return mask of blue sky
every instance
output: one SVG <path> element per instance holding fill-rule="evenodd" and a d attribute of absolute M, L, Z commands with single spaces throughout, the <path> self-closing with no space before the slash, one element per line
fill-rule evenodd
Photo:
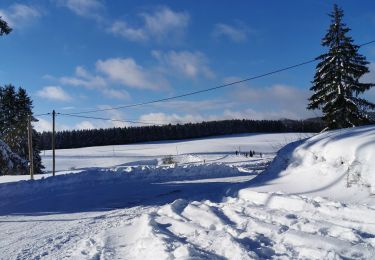
<path fill-rule="evenodd" d="M 0 83 L 25 87 L 34 100 L 34 112 L 38 114 L 55 110 L 62 113 L 68 113 L 142 102 L 198 90 L 249 77 L 313 58 L 323 52 L 320 42 L 328 27 L 330 21 L 327 15 L 331 10 L 334 1 L 295 0 L 285 1 L 122 1 L 96 0 L 40 0 L 18 1 L 2 0 L 0 4 L 0 15 L 10 23 L 14 30 L 11 34 L 0 38 L 1 59 L 0 68 Z M 267 119 L 313 117 L 319 113 L 305 110 L 310 84 L 314 74 L 315 64 L 310 64 L 293 70 L 216 91 L 163 103 L 128 109 L 109 111 L 88 115 L 115 119 L 161 123 L 190 122 L 234 118 Z M 345 21 L 352 30 L 351 34 L 357 44 L 375 39 L 375 1 L 359 1 L 335 1 L 345 10 Z M 132 124 L 58 116 L 57 123 L 59 129 L 123 126 Z M 372 72 L 365 78 L 375 83 L 375 44 L 360 49 L 371 63 Z M 41 117 L 36 126 L 38 130 L 50 130 L 50 117 Z M 374 90 L 366 95 L 371 101 L 375 101 L 375 94 Z"/>

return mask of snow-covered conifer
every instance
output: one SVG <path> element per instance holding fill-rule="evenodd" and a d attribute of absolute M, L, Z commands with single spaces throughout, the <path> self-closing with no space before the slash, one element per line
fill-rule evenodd
<path fill-rule="evenodd" d="M 369 63 L 364 56 L 358 53 L 359 46 L 354 44 L 352 38 L 347 34 L 350 30 L 342 20 L 344 13 L 337 5 L 334 5 L 334 9 L 330 16 L 332 20 L 328 31 L 322 41 L 322 45 L 329 48 L 328 52 L 321 55 L 317 58 L 320 61 L 316 69 L 316 73 L 313 82 L 313 86 L 310 88 L 314 93 L 309 99 L 308 109 L 322 109 L 324 119 L 330 129 L 352 127 L 368 123 L 368 113 L 371 109 L 375 109 L 375 104 L 372 103 L 359 96 L 364 92 L 375 86 L 373 83 L 362 83 L 359 78 L 370 71 L 367 66 Z"/>

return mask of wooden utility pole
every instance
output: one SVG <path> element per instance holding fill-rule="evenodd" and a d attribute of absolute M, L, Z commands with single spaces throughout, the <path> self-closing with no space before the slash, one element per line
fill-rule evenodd
<path fill-rule="evenodd" d="M 55 175 L 55 117 L 56 115 L 55 110 L 53 110 L 52 115 L 53 122 L 52 125 L 52 161 L 53 159 L 52 164 L 52 172 L 54 177 Z"/>
<path fill-rule="evenodd" d="M 32 135 L 31 117 L 31 115 L 29 115 L 28 118 L 28 141 L 29 159 L 29 165 L 30 177 L 32 181 L 34 178 L 34 170 L 33 153 Z"/>

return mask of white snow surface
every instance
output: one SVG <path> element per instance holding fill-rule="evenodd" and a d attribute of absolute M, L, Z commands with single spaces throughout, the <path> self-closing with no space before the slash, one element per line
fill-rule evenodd
<path fill-rule="evenodd" d="M 0 259 L 272 259 L 373 259 L 375 255 L 375 199 L 373 195 L 375 159 L 375 125 L 327 132 L 311 137 L 299 134 L 261 134 L 230 136 L 183 141 L 158 142 L 132 145 L 83 148 L 57 151 L 58 173 L 56 177 L 40 176 L 34 181 L 27 181 L 25 176 L 0 176 Z M 239 148 L 243 152 L 254 149 L 258 154 L 252 158 L 234 154 Z M 163 159 L 171 154 L 175 164 L 163 165 Z M 50 151 L 46 151 L 43 159 L 49 170 Z M 276 158 L 270 163 L 280 148 Z"/>
<path fill-rule="evenodd" d="M 347 202 L 374 204 L 375 192 L 375 126 L 368 126 L 330 131 L 315 136 L 307 140 L 294 142 L 286 146 L 278 152 L 278 155 L 266 172 L 255 181 L 257 187 L 253 190 L 264 192 L 272 191 L 279 191 L 289 194 L 300 195 L 321 196 L 340 201 Z"/>

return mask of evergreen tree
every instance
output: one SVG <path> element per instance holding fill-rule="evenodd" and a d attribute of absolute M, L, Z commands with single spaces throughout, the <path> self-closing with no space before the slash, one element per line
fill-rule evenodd
<path fill-rule="evenodd" d="M 5 34 L 9 34 L 12 30 L 8 25 L 6 21 L 3 20 L 1 16 L 0 17 L 0 36 L 4 35 Z"/>
<path fill-rule="evenodd" d="M 362 76 L 369 72 L 368 66 L 369 63 L 364 56 L 358 53 L 359 46 L 355 45 L 352 38 L 347 34 L 350 30 L 342 21 L 344 13 L 337 5 L 334 5 L 334 9 L 330 16 L 332 20 L 327 33 L 322 41 L 322 45 L 329 48 L 328 52 L 316 58 L 320 61 L 316 69 L 316 73 L 313 82 L 313 86 L 310 88 L 314 93 L 309 99 L 308 109 L 322 109 L 324 120 L 330 129 L 352 127 L 368 123 L 369 122 L 368 115 L 369 110 L 375 109 L 375 104 L 374 104 L 358 96 L 375 85 L 371 83 L 363 83 L 359 81 Z"/>
<path fill-rule="evenodd" d="M 16 93 L 15 87 L 11 85 L 8 85 L 4 87 L 0 87 L 0 139 L 4 141 L 9 146 L 11 150 L 25 160 L 28 160 L 29 156 L 28 147 L 28 116 L 30 115 L 34 121 L 35 120 L 32 116 L 32 101 L 23 88 L 19 88 Z M 37 132 L 33 129 L 32 139 L 33 137 L 33 148 L 34 152 L 33 156 L 34 160 L 34 173 L 42 173 L 44 167 L 41 163 L 39 144 L 39 140 L 40 138 Z M 23 174 L 27 174 L 28 172 L 24 170 Z"/>

